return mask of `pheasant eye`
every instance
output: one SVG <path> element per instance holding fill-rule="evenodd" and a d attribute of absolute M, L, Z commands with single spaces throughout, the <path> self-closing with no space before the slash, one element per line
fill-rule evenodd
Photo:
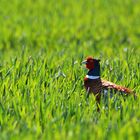
<path fill-rule="evenodd" d="M 93 62 L 93 60 L 89 60 L 89 62 Z"/>

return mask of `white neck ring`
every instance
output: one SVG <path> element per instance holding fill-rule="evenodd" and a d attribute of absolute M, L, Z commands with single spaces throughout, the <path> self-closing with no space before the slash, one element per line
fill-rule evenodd
<path fill-rule="evenodd" d="M 86 75 L 86 78 L 91 79 L 97 79 L 101 76 L 94 76 Z"/>

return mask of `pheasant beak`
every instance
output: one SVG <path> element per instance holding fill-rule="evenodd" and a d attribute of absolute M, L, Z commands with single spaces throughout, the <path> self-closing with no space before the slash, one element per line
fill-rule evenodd
<path fill-rule="evenodd" d="M 81 64 L 87 64 L 87 60 L 85 60 L 81 62 L 83 63 Z"/>

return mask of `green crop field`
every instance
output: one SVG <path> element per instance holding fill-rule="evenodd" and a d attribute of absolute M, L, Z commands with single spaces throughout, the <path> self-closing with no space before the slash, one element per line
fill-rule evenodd
<path fill-rule="evenodd" d="M 65 140 L 109 140 L 136 140 L 140 139 L 140 74 L 140 0 L 51 0 L 0 0 L 0 140 Z M 112 98 L 102 99 L 100 107 L 100 112 L 97 112 L 96 107 L 95 98 L 92 94 L 87 100 L 85 90 L 83 86 L 83 79 L 87 72 L 80 62 L 88 56 L 101 59 L 101 76 L 105 79 L 130 88 L 134 90 L 138 96 L 136 100 L 130 96 L 126 98 L 116 95 Z"/>

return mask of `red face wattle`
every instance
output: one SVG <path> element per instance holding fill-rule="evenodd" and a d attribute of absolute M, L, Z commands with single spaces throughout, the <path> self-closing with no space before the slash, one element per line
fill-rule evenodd
<path fill-rule="evenodd" d="M 86 68 L 90 70 L 93 69 L 94 69 L 94 59 L 92 57 L 88 57 L 85 61 L 82 62 L 85 64 L 86 64 Z"/>
<path fill-rule="evenodd" d="M 94 68 L 94 60 L 92 59 L 88 60 L 87 59 L 86 68 L 90 70 Z"/>

